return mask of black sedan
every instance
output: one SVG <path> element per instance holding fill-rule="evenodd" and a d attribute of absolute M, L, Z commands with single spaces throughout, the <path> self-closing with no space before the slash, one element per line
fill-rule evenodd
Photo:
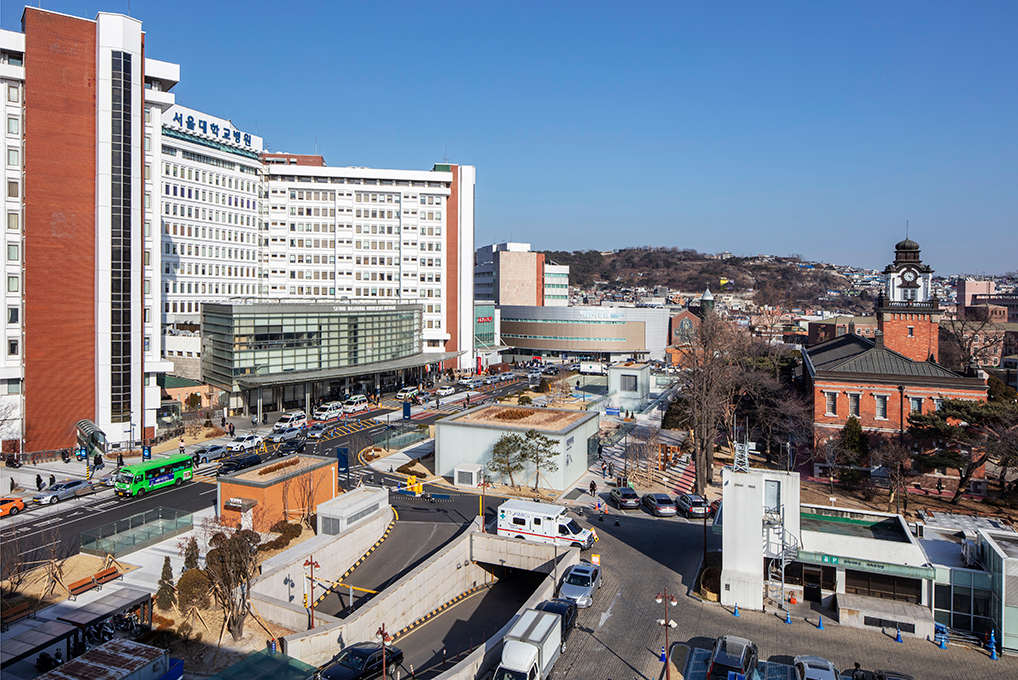
<path fill-rule="evenodd" d="M 537 605 L 536 609 L 542 611 L 549 611 L 560 615 L 561 619 L 561 651 L 564 652 L 566 648 L 566 643 L 570 634 L 576 623 L 578 609 L 577 605 L 573 601 L 562 598 L 558 598 L 550 600 L 544 601 Z"/>
<path fill-rule="evenodd" d="M 319 676 L 325 680 L 364 680 L 383 675 L 383 650 L 381 644 L 373 642 L 363 642 L 348 646 L 340 652 L 335 662 L 323 670 Z M 385 648 L 385 670 L 387 675 L 394 676 L 394 669 L 402 665 L 404 653 L 398 648 L 390 646 Z"/>

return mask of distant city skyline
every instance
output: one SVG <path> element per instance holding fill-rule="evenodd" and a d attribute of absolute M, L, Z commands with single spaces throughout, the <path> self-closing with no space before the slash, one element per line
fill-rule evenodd
<path fill-rule="evenodd" d="M 181 83 L 173 89 L 179 103 L 231 120 L 263 138 L 272 150 L 322 154 L 329 165 L 427 169 L 444 159 L 477 167 L 476 242 L 528 241 L 540 250 L 614 249 L 640 245 L 673 246 L 708 252 L 799 254 L 813 260 L 878 269 L 889 261 L 908 221 L 928 263 L 939 273 L 1000 274 L 1018 269 L 1018 135 L 1013 116 L 1018 104 L 1018 53 L 1012 33 L 1018 16 L 1016 3 L 730 3 L 705 5 L 572 3 L 495 5 L 391 3 L 313 4 L 291 13 L 263 0 L 210 6 L 187 0 L 171 4 L 134 0 L 129 12 L 144 22 L 147 56 L 181 64 Z M 42 8 L 83 17 L 128 10 L 128 2 L 52 0 Z M 23 3 L 5 2 L 0 10 L 0 27 L 19 31 Z"/>

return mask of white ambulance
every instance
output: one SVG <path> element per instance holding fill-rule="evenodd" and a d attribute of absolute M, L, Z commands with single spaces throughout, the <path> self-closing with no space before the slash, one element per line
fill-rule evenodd
<path fill-rule="evenodd" d="M 498 507 L 497 530 L 498 535 L 546 543 L 553 543 L 566 547 L 573 546 L 588 550 L 597 538 L 593 531 L 581 528 L 575 519 L 566 516 L 566 507 L 514 499 L 505 502 Z"/>

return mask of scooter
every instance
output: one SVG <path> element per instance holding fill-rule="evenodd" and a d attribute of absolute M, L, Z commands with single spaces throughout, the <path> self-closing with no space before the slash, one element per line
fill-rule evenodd
<path fill-rule="evenodd" d="M 6 457 L 5 465 L 6 467 L 15 468 L 19 468 L 24 465 L 18 461 L 13 455 Z"/>

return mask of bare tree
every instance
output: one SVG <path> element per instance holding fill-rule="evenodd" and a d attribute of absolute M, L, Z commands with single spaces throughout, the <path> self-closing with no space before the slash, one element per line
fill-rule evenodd
<path fill-rule="evenodd" d="M 905 501 L 905 508 L 907 512 L 907 494 L 904 490 L 905 480 L 910 470 L 910 465 L 913 453 L 906 447 L 896 443 L 885 441 L 879 448 L 872 452 L 871 456 L 875 462 L 886 470 L 890 484 L 890 493 L 888 501 L 887 512 L 890 512 L 898 493 L 903 493 Z"/>
<path fill-rule="evenodd" d="M 326 476 L 308 472 L 300 476 L 294 478 L 292 484 L 297 502 L 300 504 L 301 520 L 309 529 L 316 530 L 315 520 L 319 493 Z"/>
<path fill-rule="evenodd" d="M 980 365 L 988 365 L 992 363 L 989 359 L 1000 354 L 1005 335 L 1004 329 L 999 328 L 997 324 L 991 321 L 988 313 L 979 314 L 986 311 L 978 308 L 969 308 L 966 320 L 950 319 L 942 321 L 940 327 L 940 364 L 953 370 L 965 370 L 974 359 Z"/>
<path fill-rule="evenodd" d="M 24 560 L 24 544 L 20 527 L 15 526 L 4 542 L 4 548 L 0 552 L 0 582 L 2 582 L 2 597 L 7 598 L 19 592 L 29 573 Z"/>
<path fill-rule="evenodd" d="M 683 424 L 692 434 L 696 472 L 695 488 L 697 493 L 703 494 L 713 477 L 713 460 L 715 441 L 720 427 L 726 425 L 733 401 L 734 377 L 733 354 L 738 343 L 736 332 L 728 322 L 720 318 L 713 309 L 708 309 L 694 333 L 684 361 L 687 368 L 680 377 L 683 389 L 683 406 L 680 412 Z"/>

